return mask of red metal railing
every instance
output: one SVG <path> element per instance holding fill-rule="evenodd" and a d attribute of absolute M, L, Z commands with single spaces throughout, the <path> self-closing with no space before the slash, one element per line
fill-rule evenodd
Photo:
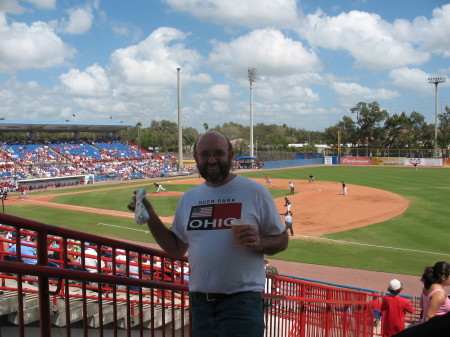
<path fill-rule="evenodd" d="M 59 327 L 65 330 L 65 335 L 100 336 L 137 335 L 144 336 L 189 336 L 190 317 L 189 312 L 188 282 L 189 268 L 187 258 L 175 259 L 161 251 L 129 243 L 53 226 L 0 213 L 1 228 L 17 233 L 14 239 L 0 238 L 1 241 L 17 245 L 16 260 L 23 261 L 20 246 L 29 244 L 20 240 L 21 233 L 36 237 L 37 265 L 31 265 L 23 262 L 5 261 L 3 257 L 15 255 L 0 250 L 0 292 L 0 314 L 8 310 L 8 324 L 18 330 L 17 336 L 25 336 L 25 328 L 38 324 L 40 336 L 51 337 L 51 328 Z M 265 304 L 266 336 L 325 336 L 373 336 L 373 315 L 368 303 L 371 295 L 365 292 L 317 284 L 285 277 L 268 275 L 264 297 Z M 125 260 L 116 258 L 121 254 L 125 256 Z M 0 336 L 5 327 L 0 326 Z M 49 245 L 51 240 L 58 245 Z"/>

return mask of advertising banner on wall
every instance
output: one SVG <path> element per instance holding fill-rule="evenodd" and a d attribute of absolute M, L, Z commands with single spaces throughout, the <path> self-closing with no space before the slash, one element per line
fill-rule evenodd
<path fill-rule="evenodd" d="M 377 165 L 396 166 L 403 166 L 404 164 L 404 158 L 396 157 L 372 157 L 372 165 Z"/>
<path fill-rule="evenodd" d="M 443 166 L 443 162 L 442 158 L 404 158 L 404 165 L 409 167 L 413 166 L 420 167 L 418 166 L 437 167 L 441 167 Z"/>
<path fill-rule="evenodd" d="M 340 164 L 343 165 L 371 165 L 372 163 L 372 159 L 369 157 L 341 157 L 340 160 Z"/>

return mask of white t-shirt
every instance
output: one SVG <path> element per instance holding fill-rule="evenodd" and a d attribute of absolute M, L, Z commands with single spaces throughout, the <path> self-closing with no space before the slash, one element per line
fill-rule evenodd
<path fill-rule="evenodd" d="M 265 273 L 263 254 L 244 247 L 235 246 L 230 224 L 233 219 L 249 219 L 254 224 L 258 226 L 262 236 L 277 235 L 282 233 L 286 227 L 281 220 L 274 202 L 268 190 L 261 184 L 240 176 L 236 177 L 226 184 L 218 187 L 209 187 L 204 183 L 187 192 L 179 202 L 171 230 L 182 240 L 189 245 L 190 280 L 189 285 L 190 291 L 218 293 L 232 293 L 244 291 L 264 291 Z"/>
<path fill-rule="evenodd" d="M 116 265 L 118 269 L 125 272 L 126 270 L 126 257 L 123 253 L 119 252 L 116 257 Z"/>
<path fill-rule="evenodd" d="M 132 260 L 134 261 L 129 261 L 131 262 L 129 265 L 129 273 L 130 277 L 135 278 L 139 278 L 139 272 L 138 259 L 136 258 Z"/>
<path fill-rule="evenodd" d="M 85 251 L 85 266 L 88 271 L 92 273 L 98 272 L 97 271 L 97 260 L 98 262 L 97 256 L 97 252 L 95 249 L 91 248 L 86 248 Z M 101 261 L 101 268 L 105 267 L 104 261 Z"/>

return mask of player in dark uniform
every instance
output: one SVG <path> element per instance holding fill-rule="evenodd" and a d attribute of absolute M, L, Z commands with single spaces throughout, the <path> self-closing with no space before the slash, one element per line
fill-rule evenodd
<path fill-rule="evenodd" d="M 289 215 L 288 214 L 292 215 L 292 213 L 290 209 L 291 209 L 291 202 L 286 196 L 285 198 L 285 203 L 286 211 L 285 215 Z"/>

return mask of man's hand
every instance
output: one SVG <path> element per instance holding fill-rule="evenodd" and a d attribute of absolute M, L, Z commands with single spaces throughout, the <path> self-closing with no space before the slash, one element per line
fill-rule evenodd
<path fill-rule="evenodd" d="M 258 229 L 253 226 L 246 226 L 240 230 L 237 236 L 238 242 L 243 246 L 256 251 L 261 252 L 268 255 L 272 255 L 277 253 L 286 249 L 288 245 L 289 239 L 286 231 L 278 235 L 265 236 L 261 236 Z"/>
<path fill-rule="evenodd" d="M 180 239 L 171 231 L 164 225 L 154 210 L 151 204 L 145 196 L 142 201 L 149 214 L 150 217 L 147 221 L 147 225 L 150 231 L 157 242 L 163 250 L 177 258 L 183 256 L 187 251 L 188 245 Z M 127 206 L 127 208 L 135 213 L 136 207 L 136 193 L 135 191 L 131 201 Z"/>
<path fill-rule="evenodd" d="M 257 227 L 250 225 L 246 225 L 244 226 L 238 226 L 242 228 L 240 228 L 238 233 L 236 237 L 236 239 L 239 245 L 251 248 L 257 250 L 257 246 L 258 248 L 260 244 L 260 235 L 258 230 Z"/>

